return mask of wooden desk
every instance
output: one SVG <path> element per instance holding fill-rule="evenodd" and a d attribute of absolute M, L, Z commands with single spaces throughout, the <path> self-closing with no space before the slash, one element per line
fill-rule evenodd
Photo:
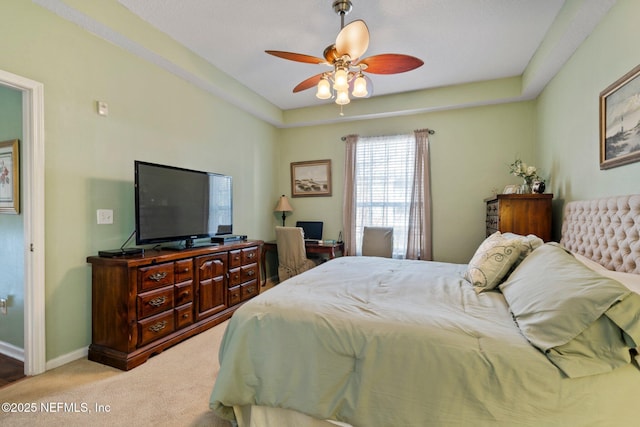
<path fill-rule="evenodd" d="M 344 243 L 323 244 L 311 242 L 305 242 L 305 249 L 307 254 L 328 255 L 329 259 L 336 258 L 337 254 L 342 255 L 344 251 Z M 264 279 L 262 286 L 266 283 L 267 276 L 266 275 L 266 252 L 277 252 L 277 245 L 276 241 L 263 242 L 263 249 L 261 252 L 261 263 L 262 275 Z"/>

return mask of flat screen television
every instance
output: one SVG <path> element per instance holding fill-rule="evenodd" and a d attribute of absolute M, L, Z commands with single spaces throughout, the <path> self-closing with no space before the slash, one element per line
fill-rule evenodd
<path fill-rule="evenodd" d="M 194 247 L 194 239 L 208 238 L 220 235 L 232 234 L 233 229 L 232 194 L 232 177 L 225 175 L 145 162 L 135 160 L 135 213 L 136 241 L 137 245 L 180 241 L 184 240 L 186 248 Z"/>

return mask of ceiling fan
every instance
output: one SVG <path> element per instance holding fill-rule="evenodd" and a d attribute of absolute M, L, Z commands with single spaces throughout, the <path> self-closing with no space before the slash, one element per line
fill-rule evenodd
<path fill-rule="evenodd" d="M 356 97 L 367 97 L 372 95 L 372 82 L 364 72 L 375 74 L 394 74 L 410 71 L 423 65 L 424 61 L 412 56 L 392 53 L 376 55 L 361 59 L 369 44 L 369 32 L 366 23 L 362 20 L 356 20 L 344 26 L 344 17 L 352 10 L 352 4 L 350 0 L 335 0 L 332 5 L 335 12 L 341 16 L 341 29 L 337 36 L 335 43 L 328 46 L 323 53 L 324 58 L 303 54 L 272 50 L 264 51 L 271 55 L 292 61 L 315 64 L 323 64 L 331 67 L 331 70 L 313 76 L 299 83 L 292 91 L 296 93 L 317 86 L 316 96 L 321 99 L 335 98 L 335 102 L 342 106 L 350 103 L 349 92 Z"/>

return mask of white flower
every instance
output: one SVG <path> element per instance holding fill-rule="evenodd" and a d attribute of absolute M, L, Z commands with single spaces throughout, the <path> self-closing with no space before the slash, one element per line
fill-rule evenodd
<path fill-rule="evenodd" d="M 523 178 L 529 181 L 535 180 L 540 178 L 537 174 L 537 168 L 534 166 L 529 166 L 525 163 L 520 160 L 521 159 L 516 159 L 510 166 L 510 173 L 515 176 Z"/>

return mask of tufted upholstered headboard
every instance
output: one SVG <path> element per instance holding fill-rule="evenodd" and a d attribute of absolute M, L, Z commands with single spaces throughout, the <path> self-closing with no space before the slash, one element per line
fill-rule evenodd
<path fill-rule="evenodd" d="M 599 263 L 609 270 L 631 273 L 640 274 L 640 194 L 581 201 L 574 201 L 566 204 L 563 218 L 561 244 L 574 253 L 578 253 Z"/>

